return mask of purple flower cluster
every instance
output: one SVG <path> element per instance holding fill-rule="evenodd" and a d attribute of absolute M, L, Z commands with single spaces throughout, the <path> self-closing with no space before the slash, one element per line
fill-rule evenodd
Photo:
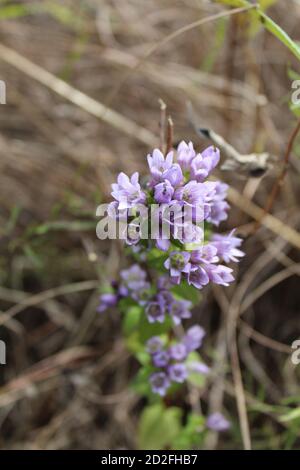
<path fill-rule="evenodd" d="M 124 216 L 124 211 L 133 210 L 140 211 L 139 207 L 142 203 L 147 213 L 151 206 L 151 222 L 155 228 L 151 243 L 161 250 L 167 252 L 169 256 L 164 265 L 169 272 L 173 283 L 179 284 L 182 278 L 187 280 L 189 284 L 199 289 L 211 282 L 226 286 L 234 280 L 231 269 L 221 263 L 236 262 L 245 254 L 238 248 L 242 241 L 233 235 L 234 231 L 225 236 L 213 234 L 209 239 L 205 234 L 204 227 L 213 225 L 218 226 L 220 222 L 226 219 L 229 206 L 225 199 L 228 187 L 225 183 L 209 181 L 207 179 L 220 160 L 220 151 L 212 145 L 200 153 L 196 153 L 192 142 L 187 143 L 182 141 L 178 146 L 176 151 L 170 151 L 165 157 L 159 149 L 155 149 L 147 158 L 150 172 L 150 176 L 142 189 L 139 180 L 139 176 L 136 172 L 130 178 L 123 173 L 119 174 L 117 184 L 112 185 L 112 195 L 115 199 L 110 206 L 110 210 L 117 210 L 119 219 Z M 137 230 L 136 222 L 131 218 L 128 223 L 126 240 L 128 244 L 135 245 L 141 241 L 141 231 Z M 164 302 L 163 295 L 159 297 L 147 307 L 150 313 L 149 318 L 157 317 L 160 322 L 163 316 Z M 186 246 L 191 243 L 197 244 L 195 251 L 188 251 Z M 131 234 L 132 229 L 135 234 Z"/>
<path fill-rule="evenodd" d="M 114 292 L 102 294 L 99 299 L 100 302 L 97 310 L 101 313 L 105 311 L 107 308 L 115 306 L 122 298 L 130 298 L 138 303 L 139 305 L 144 306 L 149 302 L 152 296 L 151 291 L 151 286 L 147 279 L 147 273 L 137 264 L 131 265 L 131 267 L 120 272 L 120 282 L 113 281 L 111 285 Z"/>
<path fill-rule="evenodd" d="M 157 290 L 155 294 L 147 304 L 145 310 L 149 323 L 160 322 L 158 323 L 163 323 L 167 315 L 171 317 L 175 325 L 179 325 L 183 319 L 191 318 L 191 314 L 190 310 L 193 304 L 190 301 L 182 299 L 179 300 L 175 298 L 171 291 L 169 290 L 172 286 L 166 276 L 162 276 L 157 283 Z"/>
<path fill-rule="evenodd" d="M 190 362 L 187 361 L 189 354 L 200 347 L 203 338 L 205 334 L 204 330 L 199 326 L 192 326 L 186 333 L 180 342 L 172 343 L 167 349 L 160 337 L 156 336 L 150 339 L 147 344 L 147 350 L 151 357 L 152 364 L 156 370 L 150 377 L 151 388 L 154 393 L 164 396 L 172 383 L 183 383 L 187 378 L 190 373 L 208 374 L 209 369 L 205 364 L 196 361 Z"/>

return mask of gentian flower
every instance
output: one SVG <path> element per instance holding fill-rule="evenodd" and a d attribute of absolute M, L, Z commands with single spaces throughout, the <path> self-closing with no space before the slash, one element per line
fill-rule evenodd
<path fill-rule="evenodd" d="M 166 351 L 158 351 L 152 355 L 152 360 L 155 367 L 166 367 L 169 362 L 169 353 Z"/>
<path fill-rule="evenodd" d="M 190 258 L 190 253 L 182 251 L 182 252 L 178 251 L 174 251 L 170 253 L 169 258 L 165 261 L 164 266 L 165 268 L 170 270 L 170 274 L 171 278 L 175 283 L 179 284 L 181 279 L 181 273 L 189 273 L 191 267 L 191 263 L 189 262 Z"/>
<path fill-rule="evenodd" d="M 152 374 L 150 378 L 150 382 L 152 389 L 153 392 L 163 396 L 167 393 L 166 392 L 170 385 L 170 381 L 166 373 L 162 372 L 157 372 L 153 374 Z"/>
<path fill-rule="evenodd" d="M 146 197 L 145 193 L 141 189 L 141 187 L 138 181 L 139 179 L 139 173 L 135 172 L 130 178 L 122 172 L 118 175 L 117 184 L 112 184 L 112 196 L 119 202 L 118 209 L 121 210 L 133 207 L 137 204 L 142 204 L 146 202 Z"/>
<path fill-rule="evenodd" d="M 195 158 L 191 161 L 191 178 L 199 182 L 203 182 L 207 178 L 211 172 L 217 165 L 220 159 L 220 154 L 219 150 L 212 146 L 204 150 L 201 154 L 197 154 Z"/>
<path fill-rule="evenodd" d="M 202 343 L 202 341 L 205 335 L 205 333 L 204 329 L 197 325 L 194 326 L 189 328 L 186 333 L 183 339 L 183 343 L 185 346 L 188 352 L 194 351 L 200 347 Z"/>
<path fill-rule="evenodd" d="M 147 352 L 151 353 L 149 354 L 154 354 L 162 350 L 163 346 L 163 343 L 160 337 L 156 336 L 154 336 L 147 341 Z"/>
<path fill-rule="evenodd" d="M 196 154 L 192 142 L 186 143 L 185 141 L 181 141 L 177 148 L 177 160 L 183 171 L 186 171 L 190 169 L 190 165 Z"/>
<path fill-rule="evenodd" d="M 163 302 L 152 301 L 147 304 L 145 311 L 146 314 L 149 322 L 152 323 L 156 322 L 163 323 L 165 318 L 165 306 L 164 302 Z"/>
<path fill-rule="evenodd" d="M 97 311 L 101 313 L 108 309 L 110 307 L 112 307 L 116 305 L 118 301 L 118 297 L 116 294 L 110 293 L 104 293 L 106 294 L 102 294 L 99 299 L 100 301 L 100 303 L 97 309 Z"/>
<path fill-rule="evenodd" d="M 188 374 L 187 369 L 185 365 L 181 363 L 177 363 L 170 365 L 168 368 L 168 374 L 170 379 L 175 382 L 182 383 L 186 380 Z"/>
<path fill-rule="evenodd" d="M 156 202 L 161 203 L 170 203 L 172 199 L 173 193 L 174 195 L 174 189 L 170 182 L 166 179 L 164 182 L 157 184 L 154 188 L 154 198 Z"/>
<path fill-rule="evenodd" d="M 231 262 L 229 261 L 239 262 L 239 258 L 244 257 L 245 253 L 237 248 L 242 244 L 242 240 L 238 237 L 233 236 L 235 230 L 233 230 L 227 235 L 213 234 L 211 239 L 212 245 L 216 248 L 218 257 L 223 260 L 227 263 Z"/>
<path fill-rule="evenodd" d="M 230 274 L 234 271 L 230 268 L 226 266 L 222 265 L 214 265 L 210 264 L 212 265 L 207 265 L 206 264 L 205 269 L 208 275 L 210 281 L 220 285 L 227 286 L 232 282 L 234 281 L 234 278 L 232 274 Z"/>
<path fill-rule="evenodd" d="M 230 423 L 221 413 L 217 412 L 212 414 L 207 418 L 206 425 L 208 428 L 214 431 L 220 432 L 228 430 L 230 427 Z"/>

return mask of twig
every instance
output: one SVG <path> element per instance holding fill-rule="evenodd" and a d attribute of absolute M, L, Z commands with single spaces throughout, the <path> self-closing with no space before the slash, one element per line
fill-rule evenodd
<path fill-rule="evenodd" d="M 290 157 L 295 141 L 300 130 L 300 118 L 295 128 L 291 134 L 289 139 L 284 158 L 282 169 L 272 188 L 270 195 L 264 208 L 264 212 L 263 216 L 270 213 L 272 209 L 279 192 L 282 186 L 289 167 L 289 163 Z M 261 224 L 262 220 L 259 220 L 254 229 L 254 234 Z"/>
<path fill-rule="evenodd" d="M 160 121 L 159 125 L 160 137 L 160 149 L 164 155 L 165 152 L 165 143 L 166 121 L 166 111 L 167 107 L 163 100 L 161 99 L 159 99 L 160 109 Z"/>
<path fill-rule="evenodd" d="M 160 48 L 178 37 L 183 34 L 193 29 L 202 25 L 222 18 L 229 17 L 236 14 L 246 12 L 251 9 L 256 8 L 256 5 L 248 5 L 250 6 L 236 8 L 228 11 L 228 10 L 197 20 L 196 21 L 186 25 L 170 34 L 160 41 L 152 46 L 148 52 L 143 56 L 131 70 L 127 72 L 113 90 L 111 94 L 106 102 L 106 105 L 110 105 L 115 97 L 121 89 L 133 72 L 137 71 L 146 60 L 151 56 Z"/>
<path fill-rule="evenodd" d="M 173 147 L 173 134 L 174 126 L 172 118 L 170 116 L 168 117 L 167 130 L 166 149 L 166 155 Z"/>
<path fill-rule="evenodd" d="M 69 101 L 83 109 L 89 113 L 133 138 L 135 138 L 148 146 L 152 146 L 156 140 L 154 135 L 148 130 L 138 125 L 138 124 L 117 112 L 109 108 L 105 105 L 88 96 L 39 66 L 24 57 L 16 51 L 1 44 L 0 45 L 0 58 L 26 75 L 39 82 Z"/>
<path fill-rule="evenodd" d="M 0 315 L 0 326 L 3 325 L 13 317 L 28 307 L 37 305 L 43 302 L 53 298 L 60 295 L 64 295 L 72 293 L 95 289 L 99 284 L 99 280 L 92 280 L 90 281 L 85 281 L 61 286 L 41 292 L 37 294 L 24 299 L 22 302 L 12 307 L 5 312 Z"/>

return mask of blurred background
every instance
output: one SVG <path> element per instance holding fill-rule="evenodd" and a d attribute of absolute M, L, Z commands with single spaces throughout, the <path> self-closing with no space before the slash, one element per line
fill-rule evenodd
<path fill-rule="evenodd" d="M 298 109 L 291 110 L 292 81 L 299 77 L 299 63 L 280 42 L 246 14 L 224 17 L 187 31 L 164 43 L 163 38 L 193 22 L 228 9 L 212 0 L 74 0 L 10 1 L 0 0 L 0 79 L 6 83 L 6 104 L 0 105 L 0 338 L 7 346 L 7 364 L 0 367 L 0 448 L 5 449 L 134 449 L 137 445 L 137 425 L 143 402 L 129 387 L 138 367 L 127 351 L 122 339 L 118 311 L 100 316 L 96 311 L 101 284 L 116 275 L 126 262 L 119 243 L 97 241 L 95 210 L 98 204 L 109 200 L 110 186 L 118 172 L 146 171 L 146 155 L 159 141 L 159 98 L 163 99 L 174 122 L 174 141 L 192 139 L 200 152 L 208 143 L 196 135 L 187 118 L 186 103 L 191 100 L 200 125 L 214 129 L 242 153 L 268 151 L 273 157 L 273 168 L 262 178 L 240 177 L 237 171 L 219 174 L 234 190 L 230 196 L 232 207 L 229 219 L 220 229 L 226 231 L 236 226 L 245 240 L 243 247 L 246 256 L 239 265 L 236 283 L 229 288 L 206 289 L 193 317 L 208 331 L 204 346 L 205 359 L 214 371 L 201 395 L 205 407 L 210 411 L 226 409 L 232 422 L 232 431 L 221 436 L 208 436 L 206 448 L 241 448 L 242 444 L 226 339 L 227 320 L 235 311 L 239 318 L 237 325 L 238 344 L 253 447 L 273 449 L 300 448 L 300 367 L 291 362 L 291 342 L 300 338 L 299 239 L 299 203 L 300 139 L 295 141 L 284 183 L 272 209 L 275 218 L 271 225 L 255 225 L 279 174 L 290 135 L 296 125 Z M 269 7 L 268 13 L 294 40 L 299 40 L 300 2 L 296 0 L 260 2 Z M 70 85 L 65 88 L 55 77 Z"/>

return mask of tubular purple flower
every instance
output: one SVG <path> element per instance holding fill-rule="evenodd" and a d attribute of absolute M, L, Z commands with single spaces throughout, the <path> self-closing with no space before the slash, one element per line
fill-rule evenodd
<path fill-rule="evenodd" d="M 158 394 L 161 396 L 165 396 L 166 392 L 170 385 L 170 381 L 167 375 L 163 372 L 157 372 L 153 374 L 152 374 L 150 378 L 150 382 L 151 386 L 153 392 Z"/>
<path fill-rule="evenodd" d="M 175 324 L 175 325 L 179 325 L 183 319 L 191 318 L 191 314 L 190 310 L 192 306 L 191 302 L 187 300 L 176 300 L 174 299 L 171 305 L 172 306 L 169 306 L 168 310 Z"/>
<path fill-rule="evenodd" d="M 164 180 L 165 179 L 164 175 L 166 171 L 167 171 L 172 167 L 173 163 L 173 151 L 169 152 L 165 157 L 159 149 L 154 149 L 152 155 L 147 155 L 147 159 L 152 179 L 150 185 L 154 185 Z"/>
<path fill-rule="evenodd" d="M 162 350 L 163 348 L 163 342 L 160 337 L 156 336 L 154 336 L 148 340 L 146 345 L 146 349 L 149 354 L 154 354 Z"/>
<path fill-rule="evenodd" d="M 219 259 L 217 255 L 217 249 L 214 245 L 214 244 L 209 243 L 205 245 L 204 245 L 197 250 L 191 252 L 191 263 L 197 265 L 202 263 L 206 264 L 215 263 L 219 261 Z"/>
<path fill-rule="evenodd" d="M 227 195 L 228 185 L 224 183 L 218 182 L 215 185 L 215 193 L 214 197 L 211 201 L 210 206 L 210 213 L 207 219 L 207 221 L 217 226 L 223 221 L 227 219 L 228 215 L 227 212 L 230 206 L 225 200 Z"/>
<path fill-rule="evenodd" d="M 184 186 L 177 189 L 174 194 L 174 198 L 181 201 L 185 204 L 192 206 L 203 205 L 204 203 L 204 198 L 206 195 L 206 189 L 203 184 L 197 182 L 193 180 L 188 182 Z"/>
<path fill-rule="evenodd" d="M 193 269 L 188 273 L 187 280 L 189 285 L 193 285 L 194 287 L 198 289 L 202 289 L 203 287 L 209 283 L 209 277 L 207 273 L 203 267 L 199 266 L 195 269 L 193 266 Z"/>
<path fill-rule="evenodd" d="M 183 344 L 185 345 L 188 352 L 191 352 L 199 348 L 206 333 L 205 333 L 204 329 L 199 326 L 200 325 L 196 325 L 188 329 L 183 339 Z"/>
<path fill-rule="evenodd" d="M 118 297 L 116 294 L 110 293 L 104 293 L 106 294 L 102 294 L 99 299 L 100 301 L 100 303 L 97 309 L 97 311 L 101 313 L 108 309 L 110 307 L 112 307 L 116 305 L 118 301 Z"/>
<path fill-rule="evenodd" d="M 118 175 L 117 184 L 112 184 L 112 191 L 111 195 L 119 202 L 118 209 L 121 210 L 133 207 L 137 204 L 142 204 L 146 202 L 146 195 L 141 189 L 139 182 L 139 173 L 135 172 L 130 178 L 122 172 Z"/>
<path fill-rule="evenodd" d="M 165 367 L 168 365 L 170 357 L 168 352 L 166 351 L 158 351 L 157 353 L 153 354 L 152 359 L 153 363 L 155 367 Z"/>
<path fill-rule="evenodd" d="M 145 285 L 146 279 L 146 273 L 143 269 L 142 270 L 138 264 L 134 264 L 129 268 L 121 271 L 120 274 L 121 279 L 124 281 L 125 286 L 132 290 L 142 289 Z"/>
<path fill-rule="evenodd" d="M 185 345 L 181 343 L 176 343 L 169 348 L 169 353 L 171 358 L 177 361 L 183 361 L 187 356 L 187 350 Z"/>
<path fill-rule="evenodd" d="M 166 180 L 161 183 L 157 184 L 154 188 L 154 198 L 156 202 L 161 203 L 170 203 L 172 199 L 172 197 L 174 193 L 174 189 L 169 180 L 166 179 Z"/>
<path fill-rule="evenodd" d="M 187 364 L 188 372 L 191 373 L 198 373 L 203 375 L 207 375 L 210 371 L 210 368 L 205 364 L 197 361 L 192 361 L 194 362 L 190 362 Z"/>
<path fill-rule="evenodd" d="M 186 143 L 185 141 L 181 141 L 177 148 L 177 160 L 184 172 L 190 169 L 191 160 L 192 161 L 196 154 L 192 142 Z"/>
<path fill-rule="evenodd" d="M 185 365 L 181 363 L 177 363 L 170 365 L 168 368 L 168 375 L 171 381 L 173 381 L 179 383 L 183 383 L 186 379 L 188 375 L 187 369 Z"/>
<path fill-rule="evenodd" d="M 222 265 L 214 265 L 210 264 L 212 265 L 207 265 L 206 264 L 205 269 L 208 275 L 210 281 L 220 285 L 227 286 L 229 286 L 230 283 L 234 281 L 234 278 L 232 274 L 230 274 L 234 271 L 230 268 L 226 266 Z"/>
<path fill-rule="evenodd" d="M 150 301 L 146 306 L 145 312 L 147 316 L 149 323 L 152 323 L 156 322 L 163 323 L 165 319 L 165 310 L 164 305 L 161 301 L 161 303 L 154 301 Z"/>
<path fill-rule="evenodd" d="M 206 426 L 210 429 L 214 431 L 220 432 L 228 430 L 230 428 L 230 424 L 228 420 L 220 413 L 219 412 L 215 412 L 208 417 L 206 422 Z"/>
<path fill-rule="evenodd" d="M 199 154 L 192 160 L 191 165 L 191 178 L 199 182 L 203 182 L 207 178 L 211 172 L 217 165 L 220 159 L 220 153 L 218 149 L 213 146 L 211 146 L 206 149 L 200 154 Z"/>
<path fill-rule="evenodd" d="M 189 273 L 191 266 L 190 261 L 189 263 L 190 257 L 190 253 L 182 251 L 182 252 L 178 251 L 174 251 L 170 253 L 169 258 L 165 261 L 164 266 L 166 269 L 170 270 L 170 276 L 176 283 L 180 283 L 182 273 Z"/>
<path fill-rule="evenodd" d="M 237 248 L 242 244 L 242 239 L 238 237 L 233 236 L 235 229 L 226 235 L 217 234 L 213 234 L 211 240 L 213 246 L 217 249 L 217 253 L 218 257 L 228 263 L 231 261 L 236 262 L 240 262 L 239 258 L 244 257 L 245 253 Z"/>

